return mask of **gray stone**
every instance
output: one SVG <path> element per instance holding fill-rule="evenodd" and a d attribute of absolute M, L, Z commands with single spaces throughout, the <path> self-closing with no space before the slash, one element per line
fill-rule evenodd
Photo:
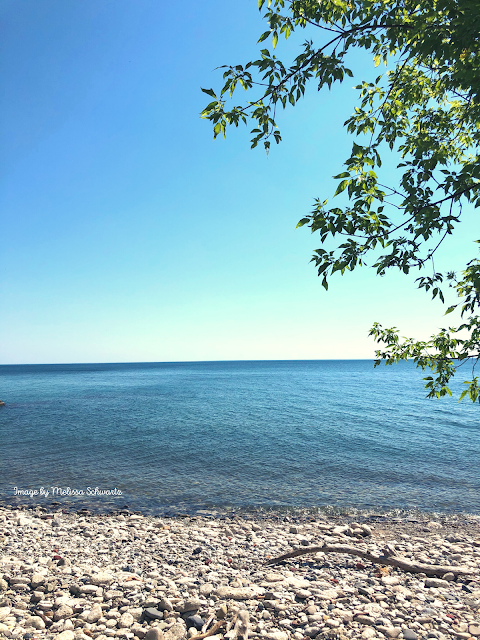
<path fill-rule="evenodd" d="M 132 616 L 135 622 L 139 622 L 143 614 L 144 610 L 140 607 L 134 607 L 136 608 L 129 609 L 129 612 Z"/>
<path fill-rule="evenodd" d="M 88 584 L 81 586 L 79 590 L 81 594 L 90 595 L 96 595 L 97 592 L 99 588 L 98 586 L 91 584 Z"/>
<path fill-rule="evenodd" d="M 200 586 L 200 595 L 204 596 L 205 597 L 209 597 L 212 592 L 214 589 L 214 585 L 211 583 L 206 583 Z"/>
<path fill-rule="evenodd" d="M 162 598 L 161 598 L 158 604 L 158 608 L 164 610 L 169 611 L 173 611 L 173 605 L 168 598 L 164 597 Z"/>
<path fill-rule="evenodd" d="M 313 624 L 315 625 L 309 625 L 304 628 L 304 633 L 305 635 L 311 637 L 309 638 L 314 638 L 320 633 L 321 629 L 319 625 L 317 624 Z"/>
<path fill-rule="evenodd" d="M 133 616 L 128 612 L 126 612 L 122 614 L 118 623 L 118 627 L 121 628 L 129 628 L 133 625 L 134 621 L 134 620 Z"/>
<path fill-rule="evenodd" d="M 99 604 L 95 604 L 87 615 L 86 620 L 89 623 L 94 623 L 98 621 L 102 616 L 103 614 L 101 606 Z"/>
<path fill-rule="evenodd" d="M 42 630 L 45 629 L 45 624 L 43 620 L 40 616 L 32 616 L 28 618 L 27 618 L 25 622 L 26 626 L 28 627 L 32 627 L 38 630 Z"/>
<path fill-rule="evenodd" d="M 55 611 L 54 616 L 54 620 L 57 621 L 67 618 L 73 615 L 73 609 L 69 606 L 65 604 L 63 604 Z"/>
<path fill-rule="evenodd" d="M 45 583 L 46 577 L 44 574 L 38 572 L 34 572 L 31 577 L 30 582 L 31 587 L 35 590 L 37 587 L 42 585 Z"/>
<path fill-rule="evenodd" d="M 62 632 L 56 636 L 55 640 L 75 640 L 75 636 L 74 632 L 70 630 L 67 630 Z"/>
<path fill-rule="evenodd" d="M 149 629 L 144 637 L 144 640 L 162 640 L 164 639 L 164 635 L 163 631 L 155 627 L 156 628 L 151 628 Z"/>
<path fill-rule="evenodd" d="M 445 580 L 433 578 L 427 578 L 425 581 L 425 587 L 429 587 L 438 588 L 447 587 L 449 583 Z"/>
<path fill-rule="evenodd" d="M 418 637 L 416 633 L 412 630 L 407 628 L 408 629 L 403 629 L 403 634 L 404 640 L 417 640 Z"/>
<path fill-rule="evenodd" d="M 187 617 L 185 621 L 187 626 L 187 629 L 189 629 L 193 626 L 196 630 L 200 631 L 205 623 L 204 619 L 198 615 L 195 615 Z"/>
<path fill-rule="evenodd" d="M 451 572 L 449 572 L 443 575 L 443 580 L 448 581 L 454 581 L 455 579 L 455 575 Z"/>
<path fill-rule="evenodd" d="M 166 632 L 164 636 L 165 640 L 181 640 L 186 634 L 186 627 L 181 624 L 177 623 Z"/>
<path fill-rule="evenodd" d="M 402 631 L 401 627 L 391 627 L 384 625 L 380 625 L 375 628 L 386 636 L 390 638 L 398 638 L 398 637 Z"/>
<path fill-rule="evenodd" d="M 179 603 L 174 607 L 176 612 L 184 613 L 192 611 L 196 611 L 204 606 L 204 602 L 198 599 L 191 598 Z"/>
<path fill-rule="evenodd" d="M 355 615 L 354 621 L 366 625 L 374 625 L 375 623 L 374 619 L 372 617 L 365 615 L 361 614 L 356 616 Z"/>
<path fill-rule="evenodd" d="M 144 609 L 144 613 L 147 618 L 156 620 L 155 619 L 159 620 L 163 619 L 164 615 L 163 612 L 155 608 L 151 607 Z"/>
<path fill-rule="evenodd" d="M 245 587 L 236 588 L 227 586 L 221 586 L 215 591 L 216 595 L 220 597 L 225 599 L 242 600 L 254 599 L 260 592 L 256 589 Z"/>
<path fill-rule="evenodd" d="M 287 632 L 278 630 L 268 631 L 265 635 L 262 635 L 262 638 L 264 638 L 267 640 L 287 640 L 289 639 L 289 635 Z"/>
<path fill-rule="evenodd" d="M 100 572 L 91 576 L 90 580 L 92 585 L 101 586 L 107 586 L 111 584 L 114 580 L 113 576 L 109 574 L 104 572 Z"/>

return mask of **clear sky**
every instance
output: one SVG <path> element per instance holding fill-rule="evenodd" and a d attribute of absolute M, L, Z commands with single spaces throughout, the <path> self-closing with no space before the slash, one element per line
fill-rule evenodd
<path fill-rule="evenodd" d="M 356 94 L 352 86 L 371 70 L 367 59 L 353 61 L 359 76 L 328 94 L 311 93 L 296 108 L 285 111 L 280 120 L 284 142 L 267 157 L 261 149 L 250 151 L 248 129 L 241 129 L 213 142 L 210 124 L 198 118 L 208 100 L 199 87 L 219 87 L 221 74 L 213 69 L 221 64 L 245 62 L 256 57 L 258 37 L 266 28 L 257 10 L 257 0 L 168 3 L 155 0 L 1 0 L 2 35 L 0 46 L 1 227 L 0 282 L 0 359 L 2 363 L 107 362 L 250 359 L 372 358 L 375 344 L 366 336 L 373 321 L 399 326 L 406 335 L 427 337 L 445 323 L 442 306 L 415 289 L 411 279 L 396 273 L 380 279 L 367 269 L 334 280 L 326 293 L 309 259 L 320 240 L 306 228 L 295 230 L 296 222 L 311 210 L 314 197 L 328 198 L 352 143 L 341 127 L 352 110 Z M 443 252 L 450 267 L 473 255 L 474 222 L 466 222 Z M 295 43 L 290 40 L 279 52 L 296 55 Z"/>

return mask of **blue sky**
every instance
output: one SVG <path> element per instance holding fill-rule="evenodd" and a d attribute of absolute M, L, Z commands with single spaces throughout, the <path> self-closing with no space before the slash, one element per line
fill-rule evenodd
<path fill-rule="evenodd" d="M 399 326 L 404 334 L 425 338 L 445 323 L 442 307 L 414 288 L 413 279 L 395 273 L 380 279 L 367 269 L 332 280 L 330 290 L 325 292 L 309 260 L 319 241 L 307 228 L 295 230 L 296 221 L 310 211 L 314 197 L 329 197 L 335 188 L 331 175 L 338 173 L 352 143 L 341 127 L 353 108 L 356 82 L 373 71 L 367 57 L 352 61 L 358 76 L 328 94 L 310 93 L 296 108 L 285 111 L 280 120 L 284 142 L 267 157 L 261 149 L 250 151 L 248 129 L 240 129 L 213 143 L 210 125 L 198 117 L 208 100 L 199 88 L 220 86 L 219 65 L 253 60 L 259 48 L 255 42 L 265 29 L 255 0 L 165 3 L 154 0 L 2 0 L 0 12 L 4 33 L 0 47 L 1 97 L 0 101 L 2 248 L 0 260 L 1 363 L 100 362 L 253 359 L 372 358 L 375 344 L 366 336 L 373 321 Z M 473 252 L 474 220 L 467 220 L 438 259 L 456 268 Z M 297 54 L 292 39 L 279 52 Z"/>

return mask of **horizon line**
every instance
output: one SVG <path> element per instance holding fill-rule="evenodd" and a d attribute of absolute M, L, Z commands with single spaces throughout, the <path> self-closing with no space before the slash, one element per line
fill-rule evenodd
<path fill-rule="evenodd" d="M 374 362 L 376 358 L 317 358 L 313 359 L 299 358 L 259 359 L 245 358 L 247 359 L 213 360 L 202 360 L 142 361 L 121 361 L 99 362 L 49 362 L 39 363 L 0 363 L 0 367 L 21 366 L 53 366 L 76 365 L 104 365 L 149 364 L 193 364 L 216 363 L 258 362 L 329 362 L 352 361 L 370 361 Z"/>

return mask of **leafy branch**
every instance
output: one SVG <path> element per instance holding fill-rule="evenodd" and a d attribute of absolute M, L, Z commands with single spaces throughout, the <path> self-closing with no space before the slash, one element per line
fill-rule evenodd
<path fill-rule="evenodd" d="M 417 286 L 444 302 L 447 284 L 459 301 L 447 308 L 447 314 L 457 309 L 470 316 L 458 326 L 442 330 L 426 342 L 399 338 L 397 329 L 383 329 L 377 322 L 369 334 L 385 347 L 377 352 L 377 359 L 389 364 L 411 357 L 421 369 L 430 368 L 434 375 L 426 379 L 427 397 L 441 397 L 450 393 L 448 384 L 460 364 L 472 362 L 473 371 L 466 392 L 472 401 L 480 400 L 474 369 L 478 358 L 479 260 L 470 260 L 459 277 L 454 273 L 436 273 L 433 261 L 438 250 L 455 230 L 466 202 L 473 209 L 480 207 L 480 13 L 476 0 L 321 0 L 258 0 L 269 28 L 260 36 L 259 43 L 271 38 L 274 51 L 282 34 L 287 40 L 294 31 L 307 28 L 316 30 L 320 41 L 306 40 L 291 64 L 285 64 L 266 48 L 260 51 L 261 57 L 244 65 L 224 66 L 224 86 L 217 95 L 211 88 L 202 90 L 213 98 L 200 115 L 212 123 L 215 137 L 232 125 L 253 122 L 251 148 L 262 143 L 268 154 L 272 136 L 278 145 L 282 138 L 277 122 L 277 106 L 295 106 L 311 82 L 321 91 L 354 75 L 347 65 L 348 56 L 362 50 L 371 53 L 375 67 L 383 63 L 387 69 L 372 82 L 364 81 L 357 85 L 358 101 L 344 127 L 355 139 L 343 170 L 333 178 L 338 182 L 333 197 L 339 197 L 343 205 L 330 207 L 326 198 L 316 198 L 312 212 L 300 220 L 297 226 L 309 226 L 312 232 L 319 234 L 322 245 L 311 257 L 326 290 L 334 273 L 344 274 L 368 263 L 381 275 L 393 267 L 406 274 L 432 266 L 432 275 L 418 275 Z M 382 155 L 393 153 L 397 158 L 398 184 L 386 185 L 382 177 Z M 239 86 L 247 92 L 261 86 L 262 92 L 252 102 L 230 105 Z"/>

